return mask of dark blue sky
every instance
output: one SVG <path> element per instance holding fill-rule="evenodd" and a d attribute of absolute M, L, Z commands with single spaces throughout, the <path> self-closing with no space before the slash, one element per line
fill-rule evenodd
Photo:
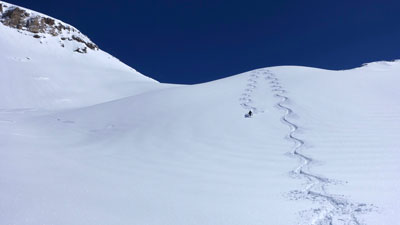
<path fill-rule="evenodd" d="M 39 11 L 69 23 L 79 29 L 103 49 L 144 74 L 163 82 L 176 83 L 196 83 L 209 81 L 257 68 L 281 65 L 300 65 L 331 69 L 345 69 L 359 66 L 363 63 L 372 61 L 400 59 L 400 1 L 381 0 L 293 1 L 286 0 L 242 1 L 232 1 L 147 0 L 137 1 L 133 0 L 95 1 L 9 0 L 9 2 Z"/>

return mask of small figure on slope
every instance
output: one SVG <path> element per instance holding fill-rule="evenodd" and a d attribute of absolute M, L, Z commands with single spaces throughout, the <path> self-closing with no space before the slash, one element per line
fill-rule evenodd
<path fill-rule="evenodd" d="M 253 113 L 251 110 L 246 114 L 245 113 L 245 118 L 249 118 L 252 117 Z"/>

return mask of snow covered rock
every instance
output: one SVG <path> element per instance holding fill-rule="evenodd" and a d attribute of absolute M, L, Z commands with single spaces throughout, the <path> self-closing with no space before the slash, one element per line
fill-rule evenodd
<path fill-rule="evenodd" d="M 5 25 L 17 29 L 22 32 L 35 38 L 43 38 L 47 37 L 44 34 L 49 34 L 52 36 L 61 38 L 60 46 L 65 46 L 64 42 L 68 41 L 72 41 L 80 43 L 84 45 L 84 47 L 79 47 L 74 49 L 75 52 L 83 53 L 87 53 L 87 48 L 94 50 L 99 50 L 98 46 L 94 43 L 88 38 L 75 28 L 69 25 L 55 19 L 27 9 L 6 3 L 0 1 L 0 17 L 0 21 Z"/>
<path fill-rule="evenodd" d="M 141 74 L 100 49 L 92 41 L 74 27 L 56 19 L 34 11 L 0 1 L 1 6 L 0 17 L 0 108 L 68 108 L 94 104 L 133 95 L 154 87 L 160 87 L 159 83 Z"/>

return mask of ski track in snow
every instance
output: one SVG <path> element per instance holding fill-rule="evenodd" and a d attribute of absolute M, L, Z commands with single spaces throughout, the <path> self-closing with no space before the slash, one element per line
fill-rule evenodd
<path fill-rule="evenodd" d="M 288 119 L 294 114 L 293 110 L 288 106 L 290 100 L 286 93 L 288 93 L 283 87 L 275 74 L 265 69 L 262 69 L 250 72 L 250 77 L 240 100 L 240 104 L 244 109 L 253 111 L 254 115 L 261 112 L 253 103 L 252 94 L 258 83 L 262 77 L 270 84 L 271 91 L 274 93 L 274 97 L 281 99 L 275 106 L 280 110 L 285 111 L 280 121 L 289 127 L 290 130 L 286 138 L 295 144 L 291 150 L 290 155 L 298 159 L 300 162 L 296 168 L 290 172 L 291 177 L 298 179 L 302 179 L 306 182 L 303 188 L 291 191 L 288 196 L 293 200 L 308 200 L 320 206 L 319 207 L 308 210 L 299 213 L 301 218 L 299 224 L 324 225 L 334 225 L 338 224 L 347 225 L 363 225 L 358 216 L 375 210 L 376 207 L 362 203 L 356 203 L 352 202 L 344 196 L 328 193 L 327 188 L 328 185 L 333 185 L 343 183 L 313 173 L 310 168 L 312 163 L 315 161 L 312 157 L 304 154 L 305 141 L 295 136 L 299 128 L 295 123 Z"/>

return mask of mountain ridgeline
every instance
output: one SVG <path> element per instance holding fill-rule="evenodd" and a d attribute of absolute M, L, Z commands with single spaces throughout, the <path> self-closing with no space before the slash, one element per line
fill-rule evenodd
<path fill-rule="evenodd" d="M 74 41 L 82 44 L 81 46 L 74 48 L 73 51 L 80 53 L 86 53 L 89 49 L 94 51 L 99 50 L 98 46 L 87 38 L 87 37 L 75 28 L 69 25 L 55 19 L 30 10 L 7 3 L 0 1 L 0 22 L 6 26 L 16 29 L 20 32 L 38 39 L 44 39 L 48 37 L 48 35 L 55 37 L 59 37 L 59 42 L 61 47 L 65 47 L 64 42 L 69 41 Z"/>

